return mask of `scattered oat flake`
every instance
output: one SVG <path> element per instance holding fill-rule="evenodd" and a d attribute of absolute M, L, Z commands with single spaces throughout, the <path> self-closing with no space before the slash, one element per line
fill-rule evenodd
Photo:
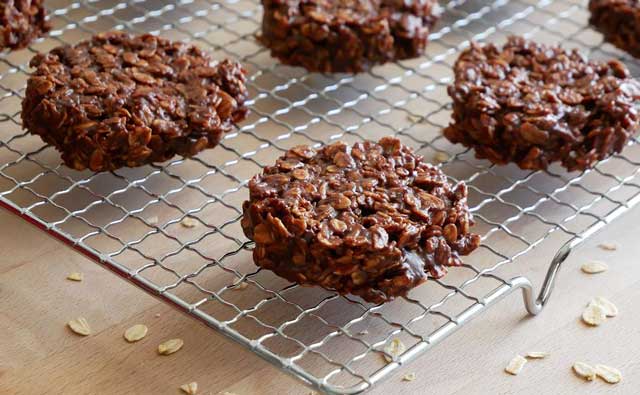
<path fill-rule="evenodd" d="M 198 221 L 191 217 L 186 217 L 181 221 L 181 225 L 186 228 L 194 228 L 198 225 Z"/>
<path fill-rule="evenodd" d="M 359 332 L 358 331 L 358 335 L 359 335 L 363 336 L 369 334 L 369 331 L 365 329 L 366 330 L 363 330 Z"/>
<path fill-rule="evenodd" d="M 592 381 L 596 378 L 596 373 L 595 369 L 591 366 L 583 362 L 575 362 L 572 367 L 575 373 L 582 378 L 588 381 Z"/>
<path fill-rule="evenodd" d="M 184 343 L 182 339 L 177 338 L 175 339 L 171 339 L 166 341 L 162 343 L 158 346 L 158 353 L 162 355 L 169 355 L 174 353 L 178 351 L 183 347 Z"/>
<path fill-rule="evenodd" d="M 589 305 L 597 305 L 601 307 L 604 311 L 607 317 L 614 317 L 618 315 L 618 308 L 610 301 L 603 297 L 599 296 L 594 298 L 594 299 L 590 301 Z"/>
<path fill-rule="evenodd" d="M 440 151 L 436 153 L 434 157 L 434 161 L 437 163 L 443 163 L 449 160 L 450 158 L 450 156 L 445 152 Z"/>
<path fill-rule="evenodd" d="M 196 395 L 198 390 L 198 386 L 197 382 L 192 382 L 187 384 L 183 384 L 180 388 L 183 392 L 190 395 Z"/>
<path fill-rule="evenodd" d="M 606 382 L 610 384 L 614 384 L 619 383 L 622 379 L 622 374 L 618 369 L 604 365 L 599 364 L 595 366 L 595 374 Z"/>
<path fill-rule="evenodd" d="M 518 375 L 524 366 L 527 362 L 525 358 L 520 355 L 516 355 L 509 363 L 505 369 L 506 372 L 512 375 Z"/>
<path fill-rule="evenodd" d="M 86 319 L 82 317 L 80 317 L 69 321 L 67 324 L 71 330 L 75 333 L 83 336 L 87 336 L 91 334 L 91 329 Z"/>
<path fill-rule="evenodd" d="M 236 395 L 238 394 L 231 392 L 226 391 L 222 392 L 219 392 L 218 395 Z"/>
<path fill-rule="evenodd" d="M 154 316 L 157 318 L 161 317 L 161 314 L 160 313 L 156 313 Z"/>
<path fill-rule="evenodd" d="M 243 282 L 235 283 L 233 289 L 234 290 L 243 290 L 247 288 L 248 286 L 248 284 L 246 282 L 242 281 Z"/>
<path fill-rule="evenodd" d="M 405 352 L 406 348 L 404 344 L 401 340 L 396 338 L 391 340 L 384 348 L 384 350 L 388 355 L 385 354 L 384 357 L 388 362 L 393 362 L 401 355 Z"/>
<path fill-rule="evenodd" d="M 603 307 L 599 305 L 595 304 L 589 304 L 582 314 L 582 320 L 587 324 L 591 326 L 598 326 L 603 323 L 606 319 L 606 313 Z"/>
<path fill-rule="evenodd" d="M 598 245 L 599 248 L 606 251 L 614 251 L 618 249 L 619 247 L 619 245 L 617 243 L 613 242 L 605 242 Z"/>
<path fill-rule="evenodd" d="M 531 359 L 543 359 L 549 356 L 550 354 L 547 352 L 531 351 L 526 354 L 526 358 Z"/>
<path fill-rule="evenodd" d="M 127 329 L 124 333 L 124 337 L 127 341 L 131 343 L 136 342 L 140 340 L 145 337 L 148 331 L 148 327 L 142 324 L 137 324 Z"/>
<path fill-rule="evenodd" d="M 581 266 L 581 270 L 585 273 L 590 274 L 595 274 L 604 272 L 608 270 L 608 266 L 605 262 L 597 261 L 592 261 L 585 263 Z"/>
<path fill-rule="evenodd" d="M 422 121 L 423 117 L 421 116 L 414 115 L 412 114 L 408 114 L 407 117 L 408 120 L 413 123 L 418 123 Z"/>
<path fill-rule="evenodd" d="M 410 372 L 412 373 L 405 374 L 402 379 L 404 380 L 402 381 L 414 381 L 416 378 L 416 373 Z"/>
<path fill-rule="evenodd" d="M 79 282 L 83 280 L 83 274 L 79 272 L 71 272 L 66 278 L 69 280 Z"/>

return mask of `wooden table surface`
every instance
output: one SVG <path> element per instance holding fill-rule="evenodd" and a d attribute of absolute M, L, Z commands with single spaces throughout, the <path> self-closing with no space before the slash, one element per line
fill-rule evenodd
<path fill-rule="evenodd" d="M 125 282 L 5 211 L 0 211 L 0 334 L 0 394 L 179 394 L 179 385 L 193 381 L 198 381 L 201 395 L 228 391 L 239 395 L 254 394 L 309 394 L 310 390 L 250 352 Z M 640 300 L 640 244 L 637 240 L 637 226 L 640 210 L 636 209 L 581 246 L 565 263 L 551 302 L 539 317 L 527 317 L 519 296 L 511 296 L 375 389 L 371 394 L 495 394 L 638 393 L 640 386 L 640 310 L 637 305 Z M 619 368 L 624 374 L 623 382 L 613 386 L 598 380 L 589 384 L 573 375 L 570 366 L 577 360 L 593 363 L 602 363 Z M 587 327 L 578 319 L 584 305 L 595 295 L 602 295 L 614 301 L 621 313 L 598 328 Z M 506 375 L 502 369 L 514 355 L 532 350 L 551 352 L 549 359 L 529 362 L 518 377 Z M 75 316 L 85 316 L 91 324 L 94 334 L 85 338 L 72 334 L 64 324 Z M 145 323 L 149 328 L 149 335 L 137 344 L 128 344 L 122 339 L 123 330 L 136 323 Z M 157 356 L 155 349 L 160 342 L 171 337 L 184 338 L 185 348 L 171 356 Z M 590 276 L 580 273 L 580 264 L 588 259 L 606 260 L 612 268 L 606 273 Z M 617 241 L 621 246 L 616 252 L 606 252 L 596 247 L 601 241 Z M 84 281 L 75 283 L 64 278 L 72 271 L 84 272 Z M 417 378 L 414 382 L 402 382 L 402 374 L 415 371 Z"/>

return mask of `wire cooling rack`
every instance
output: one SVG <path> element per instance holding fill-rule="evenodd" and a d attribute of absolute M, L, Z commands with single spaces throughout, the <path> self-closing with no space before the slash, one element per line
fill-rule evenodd
<path fill-rule="evenodd" d="M 640 74 L 640 64 L 602 41 L 602 37 L 587 26 L 588 13 L 582 0 L 456 0 L 443 2 L 444 14 L 432 37 L 425 57 L 382 66 L 362 75 L 321 75 L 278 64 L 253 38 L 260 25 L 261 9 L 257 0 L 214 1 L 210 0 L 89 0 L 78 2 L 47 0 L 54 31 L 25 50 L 0 54 L 0 204 L 112 271 L 202 321 L 314 387 L 329 393 L 357 393 L 369 389 L 507 295 L 521 288 L 528 311 L 537 315 L 549 295 L 559 266 L 574 246 L 640 201 L 640 149 L 636 139 L 623 152 L 582 173 L 569 173 L 555 166 L 547 172 L 526 172 L 513 166 L 497 167 L 475 159 L 472 152 L 446 142 L 439 133 L 451 117 L 446 88 L 452 77 L 451 67 L 458 53 L 472 40 L 502 42 L 509 34 L 523 34 L 540 41 L 580 48 L 594 58 L 618 57 L 626 61 L 635 76 Z M 464 180 L 469 184 L 470 203 L 477 222 L 475 231 L 483 235 L 483 246 L 442 280 L 433 280 L 411 292 L 409 296 L 378 307 L 321 289 L 298 287 L 252 265 L 251 245 L 243 235 L 239 223 L 248 179 L 293 145 L 304 144 L 319 146 L 338 139 L 347 141 L 372 140 L 391 133 L 429 159 L 448 157 L 442 165 L 453 181 Z M 150 32 L 170 38 L 191 41 L 213 52 L 217 58 L 231 57 L 243 61 L 250 73 L 251 115 L 216 148 L 189 160 L 177 159 L 164 164 L 100 174 L 73 171 L 61 165 L 56 151 L 22 131 L 19 111 L 28 72 L 28 61 L 34 54 L 111 29 Z M 391 363 L 383 359 L 385 343 L 398 338 L 408 350 Z M 522 273 L 544 278 L 538 298 L 533 297 L 532 284 Z M 180 225 L 187 216 L 199 225 L 191 228 Z"/>

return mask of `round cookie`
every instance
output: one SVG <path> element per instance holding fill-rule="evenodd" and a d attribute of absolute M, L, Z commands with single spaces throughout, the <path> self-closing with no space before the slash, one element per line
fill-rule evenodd
<path fill-rule="evenodd" d="M 262 0 L 264 11 L 260 41 L 271 50 L 271 55 L 278 58 L 285 64 L 306 67 L 309 71 L 324 72 L 361 72 L 367 70 L 373 65 L 396 60 L 418 57 L 423 53 L 428 40 L 428 36 L 438 17 L 438 6 L 436 0 Z"/>
<path fill-rule="evenodd" d="M 50 26 L 46 21 L 46 11 L 43 4 L 43 0 L 2 0 L 0 3 L 0 51 L 4 48 L 18 49 L 26 47 L 32 40 L 42 35 L 50 30 Z"/>
<path fill-rule="evenodd" d="M 556 46 L 543 45 L 517 37 L 510 37 L 504 47 L 499 48 L 492 44 L 481 45 L 475 44 L 461 54 L 454 67 L 455 80 L 448 90 L 453 100 L 453 120 L 443 133 L 449 140 L 475 149 L 477 157 L 499 164 L 514 162 L 524 169 L 546 169 L 552 162 L 560 162 L 569 170 L 583 170 L 594 166 L 596 162 L 622 150 L 630 137 L 639 129 L 639 116 L 635 104 L 640 98 L 640 84 L 631 78 L 626 67 L 616 59 L 606 62 L 587 60 L 575 50 L 568 51 Z"/>
<path fill-rule="evenodd" d="M 636 58 L 640 58 L 640 2 L 637 0 L 589 0 L 589 6 L 590 16 L 589 23 L 598 31 L 602 33 L 606 41 L 627 52 Z"/>
<path fill-rule="evenodd" d="M 256 242 L 253 257 L 256 264 L 294 282 L 306 285 L 318 285 L 345 294 L 355 294 L 370 302 L 379 303 L 404 295 L 411 289 L 425 281 L 430 276 L 438 278 L 446 274 L 446 267 L 460 265 L 462 256 L 470 253 L 479 246 L 480 237 L 470 232 L 473 220 L 467 205 L 467 189 L 465 184 L 450 185 L 445 175 L 436 167 L 426 163 L 395 138 L 387 137 L 377 142 L 358 143 L 351 147 L 344 143 L 335 143 L 317 151 L 305 146 L 295 147 L 249 182 L 250 199 L 244 203 L 242 225 L 245 235 Z"/>
<path fill-rule="evenodd" d="M 217 145 L 225 132 L 229 131 L 234 123 L 244 119 L 247 111 L 243 104 L 247 96 L 245 84 L 246 73 L 240 64 L 227 60 L 219 62 L 212 60 L 209 55 L 195 46 L 179 42 L 174 42 L 151 35 L 133 36 L 119 32 L 110 32 L 97 35 L 74 46 L 64 46 L 53 49 L 49 54 L 36 56 L 30 63 L 36 69 L 28 81 L 22 112 L 23 125 L 30 133 L 38 135 L 62 153 L 62 158 L 67 165 L 77 170 L 110 171 L 126 166 L 131 167 L 168 160 L 176 155 L 192 156 L 203 150 Z"/>

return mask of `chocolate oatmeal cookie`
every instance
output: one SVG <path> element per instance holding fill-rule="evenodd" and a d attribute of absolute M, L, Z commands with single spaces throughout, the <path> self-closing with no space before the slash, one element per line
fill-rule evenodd
<path fill-rule="evenodd" d="M 335 143 L 316 151 L 306 146 L 295 147 L 250 181 L 250 199 L 244 203 L 242 225 L 245 234 L 256 243 L 253 255 L 256 264 L 294 282 L 306 285 L 319 285 L 343 294 L 355 294 L 370 302 L 381 303 L 406 294 L 409 290 L 425 281 L 429 275 L 436 278 L 442 277 L 450 266 L 460 266 L 462 256 L 470 253 L 479 246 L 480 237 L 470 232 L 473 220 L 467 205 L 467 188 L 465 184 L 450 185 L 445 175 L 436 167 L 426 163 L 395 138 L 387 137 L 377 142 L 358 143 L 351 147 L 344 143 Z"/>
<path fill-rule="evenodd" d="M 240 64 L 227 60 L 214 62 L 207 53 L 192 45 L 167 40 L 151 35 L 133 36 L 117 31 L 94 36 L 91 40 L 72 46 L 63 46 L 52 50 L 49 54 L 36 56 L 30 63 L 36 70 L 29 79 L 23 105 L 22 117 L 24 127 L 58 149 L 66 165 L 78 170 L 109 171 L 125 166 L 132 167 L 168 160 L 175 155 L 192 156 L 205 149 L 216 146 L 225 132 L 232 128 L 233 123 L 244 119 L 247 111 L 243 104 L 247 96 L 245 85 L 246 73 Z"/>
<path fill-rule="evenodd" d="M 424 53 L 429 33 L 437 19 L 437 0 L 262 0 L 264 11 L 260 40 L 271 50 L 271 54 L 286 64 L 306 67 L 309 71 L 326 72 L 362 72 L 374 65 L 396 60 L 417 57 Z"/>
<path fill-rule="evenodd" d="M 0 51 L 4 48 L 19 49 L 25 47 L 34 39 L 49 31 L 50 27 L 45 19 L 46 13 L 42 0 L 0 0 Z"/>
<path fill-rule="evenodd" d="M 450 141 L 474 148 L 477 157 L 489 160 L 496 164 L 517 163 L 522 169 L 545 169 L 553 162 L 560 162 L 570 171 L 590 168 L 598 161 L 622 150 L 631 135 L 637 132 L 639 125 L 638 112 L 634 105 L 640 98 L 640 85 L 630 77 L 627 68 L 617 60 L 605 62 L 587 60 L 575 50 L 569 52 L 559 47 L 543 45 L 517 37 L 510 37 L 504 47 L 499 48 L 492 44 L 474 44 L 461 54 L 455 65 L 455 82 L 447 89 L 453 100 L 453 121 L 443 133 Z"/>
<path fill-rule="evenodd" d="M 590 22 L 594 27 L 604 35 L 605 40 L 636 57 L 640 57 L 640 0 L 590 0 L 589 5 L 589 9 L 591 13 Z"/>

